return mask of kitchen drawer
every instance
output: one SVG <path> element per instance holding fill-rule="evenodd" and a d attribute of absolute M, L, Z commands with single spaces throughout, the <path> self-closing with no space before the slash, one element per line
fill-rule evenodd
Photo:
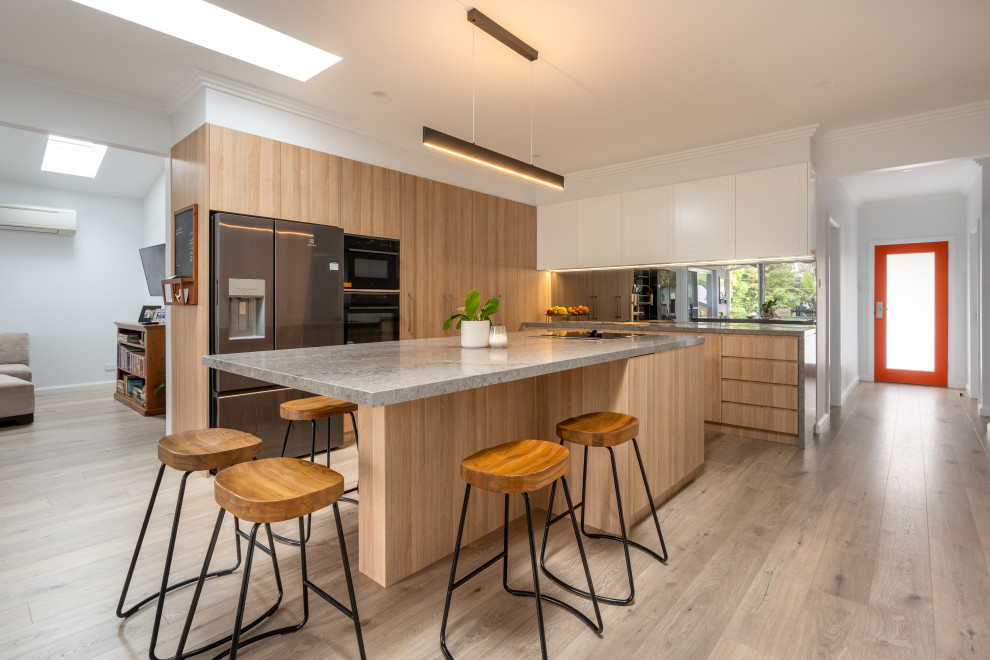
<path fill-rule="evenodd" d="M 725 424 L 798 435 L 798 411 L 726 402 L 722 402 L 722 423 Z"/>
<path fill-rule="evenodd" d="M 773 360 L 754 359 L 731 357 L 723 357 L 721 364 L 721 374 L 723 378 L 735 380 L 792 385 L 798 385 L 798 366 L 796 362 Z"/>
<path fill-rule="evenodd" d="M 735 335 L 723 335 L 722 340 L 722 356 L 778 360 L 785 360 L 798 361 L 798 338 L 792 337 L 778 337 Z"/>
<path fill-rule="evenodd" d="M 722 379 L 721 396 L 723 402 L 731 402 L 785 409 L 798 410 L 798 390 L 796 386 L 761 383 Z"/>

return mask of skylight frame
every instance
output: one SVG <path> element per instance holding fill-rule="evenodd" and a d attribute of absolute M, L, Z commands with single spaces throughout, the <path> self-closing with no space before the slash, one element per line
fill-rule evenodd
<path fill-rule="evenodd" d="M 89 178 L 95 178 L 105 157 L 108 146 L 85 141 L 53 135 L 49 135 L 44 157 L 41 167 L 41 171 L 64 174 Z"/>
<path fill-rule="evenodd" d="M 340 61 L 340 57 L 203 0 L 72 0 L 77 3 L 274 72 L 304 82 Z"/>

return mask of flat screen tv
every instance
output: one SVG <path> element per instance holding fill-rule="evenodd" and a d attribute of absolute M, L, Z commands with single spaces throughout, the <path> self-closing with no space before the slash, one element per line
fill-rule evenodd
<path fill-rule="evenodd" d="M 156 296 L 162 296 L 162 292 L 161 281 L 166 278 L 165 271 L 165 262 L 166 258 L 165 243 L 141 248 L 140 247 L 139 251 L 148 287 L 149 295 Z"/>

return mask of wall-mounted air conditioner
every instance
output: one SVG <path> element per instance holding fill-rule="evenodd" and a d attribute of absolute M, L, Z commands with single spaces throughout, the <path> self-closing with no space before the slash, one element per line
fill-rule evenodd
<path fill-rule="evenodd" d="M 0 230 L 7 230 L 45 233 L 70 236 L 76 234 L 76 211 L 74 210 L 7 204 L 0 203 Z"/>

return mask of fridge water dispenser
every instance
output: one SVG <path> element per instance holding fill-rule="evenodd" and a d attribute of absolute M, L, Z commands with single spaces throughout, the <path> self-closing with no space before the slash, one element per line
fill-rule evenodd
<path fill-rule="evenodd" d="M 228 284 L 229 326 L 228 339 L 264 338 L 265 330 L 265 279 L 242 279 L 230 278 Z"/>

